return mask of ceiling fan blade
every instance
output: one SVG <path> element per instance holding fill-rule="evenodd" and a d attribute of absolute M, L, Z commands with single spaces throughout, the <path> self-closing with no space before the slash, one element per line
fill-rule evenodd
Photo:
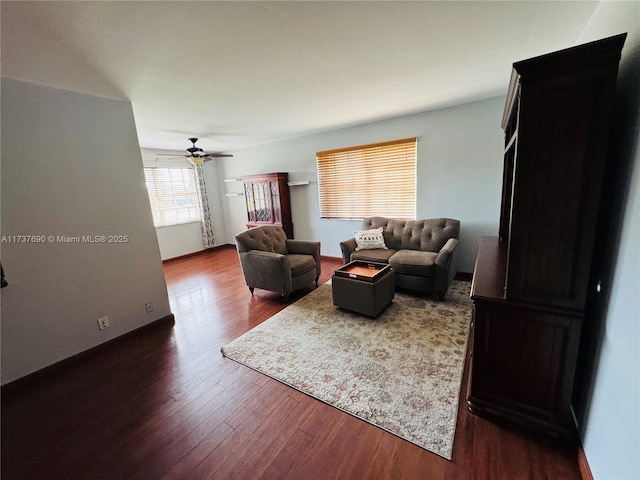
<path fill-rule="evenodd" d="M 169 156 L 175 158 L 187 158 L 191 163 L 196 164 L 197 160 L 201 159 L 205 161 L 215 158 L 229 157 L 233 157 L 233 154 L 219 153 L 210 153 L 204 152 L 202 148 L 197 147 L 196 144 L 198 138 L 194 137 L 187 139 L 192 143 L 192 147 L 187 148 L 186 151 L 189 153 L 185 155 L 177 153 L 172 154 L 164 153 L 157 153 L 156 156 Z"/>
<path fill-rule="evenodd" d="M 163 158 L 161 159 L 157 158 L 155 159 L 156 163 L 158 161 L 172 160 L 176 159 L 189 158 L 189 156 L 187 155 L 181 155 L 177 156 L 175 155 L 168 158 Z"/>

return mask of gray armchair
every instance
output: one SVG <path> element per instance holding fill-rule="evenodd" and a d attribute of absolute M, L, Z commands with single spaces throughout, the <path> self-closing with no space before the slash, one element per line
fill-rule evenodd
<path fill-rule="evenodd" d="M 266 225 L 249 229 L 234 236 L 245 281 L 252 295 L 255 288 L 263 289 L 279 293 L 287 299 L 291 292 L 305 287 L 315 281 L 317 287 L 321 270 L 320 253 L 320 242 L 288 239 L 283 229 L 275 225 Z"/>

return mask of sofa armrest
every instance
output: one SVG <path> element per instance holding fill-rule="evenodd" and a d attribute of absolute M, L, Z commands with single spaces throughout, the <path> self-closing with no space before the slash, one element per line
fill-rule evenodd
<path fill-rule="evenodd" d="M 449 284 L 450 284 L 457 272 L 457 247 L 459 240 L 456 238 L 450 238 L 441 249 L 436 260 L 436 268 L 441 270 L 443 273 L 445 278 L 441 279 L 446 281 L 446 286 L 444 286 L 444 291 Z M 443 288 L 441 284 L 439 288 Z"/>
<path fill-rule="evenodd" d="M 320 275 L 321 271 L 321 260 L 320 255 L 321 243 L 319 242 L 301 240 L 287 239 L 286 244 L 288 253 L 293 254 L 298 254 L 311 255 L 314 257 L 316 264 L 316 282 Z"/>
<path fill-rule="evenodd" d="M 344 265 L 345 264 L 349 263 L 351 258 L 351 254 L 356 250 L 357 244 L 355 238 L 351 238 L 340 243 Z"/>
<path fill-rule="evenodd" d="M 450 238 L 438 253 L 438 256 L 436 261 L 436 265 L 443 267 L 447 267 L 454 252 L 456 248 L 458 243 L 458 239 L 454 238 Z"/>

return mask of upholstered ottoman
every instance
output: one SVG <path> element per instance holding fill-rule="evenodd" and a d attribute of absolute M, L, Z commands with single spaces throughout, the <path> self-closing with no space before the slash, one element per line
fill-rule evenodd
<path fill-rule="evenodd" d="M 335 306 L 372 317 L 376 317 L 393 301 L 395 290 L 395 281 L 393 269 L 388 265 L 369 262 L 353 261 L 337 270 L 332 277 L 332 286 L 333 302 Z"/>

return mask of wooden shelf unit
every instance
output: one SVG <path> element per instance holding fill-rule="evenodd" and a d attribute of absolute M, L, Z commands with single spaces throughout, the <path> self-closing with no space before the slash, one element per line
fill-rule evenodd
<path fill-rule="evenodd" d="M 560 437 L 572 437 L 575 429 L 571 408 L 573 386 L 576 372 L 581 330 L 588 296 L 595 293 L 593 265 L 600 216 L 605 209 L 603 204 L 604 178 L 608 169 L 615 168 L 614 159 L 607 156 L 618 64 L 626 33 L 514 64 L 502 125 L 505 132 L 504 172 L 498 236 L 481 238 L 471 292 L 474 305 L 471 370 L 468 388 L 468 403 L 471 411 Z"/>
<path fill-rule="evenodd" d="M 277 225 L 283 228 L 288 238 L 294 239 L 291 211 L 291 206 L 288 182 L 288 173 L 278 172 L 272 173 L 242 176 L 247 213 L 247 228 L 263 225 Z"/>

